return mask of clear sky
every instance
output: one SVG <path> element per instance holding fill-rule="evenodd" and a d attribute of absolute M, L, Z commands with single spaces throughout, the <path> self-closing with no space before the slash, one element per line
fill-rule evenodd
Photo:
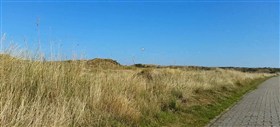
<path fill-rule="evenodd" d="M 172 1 L 168 0 L 148 1 L 135 1 L 131 0 L 123 1 L 81 1 L 46 1 L 42 0 L 28 1 L 23 2 L 21 1 L 1 0 L 1 34 L 6 34 L 5 45 L 12 41 L 23 47 L 26 43 L 32 48 L 36 47 L 38 38 L 38 33 L 36 23 L 39 18 L 39 37 L 41 41 L 41 47 L 47 54 L 51 48 L 58 50 L 69 57 L 74 53 L 83 54 L 88 58 L 112 58 L 123 64 L 144 63 L 150 64 L 173 65 L 223 66 L 262 67 L 279 67 L 279 0 L 271 1 L 267 0 L 259 1 L 248 0 L 244 1 Z"/>

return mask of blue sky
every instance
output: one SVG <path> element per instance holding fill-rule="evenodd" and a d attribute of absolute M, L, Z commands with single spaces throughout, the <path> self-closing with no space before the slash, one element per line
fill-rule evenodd
<path fill-rule="evenodd" d="M 173 65 L 223 66 L 262 67 L 279 67 L 279 2 L 277 1 L 216 1 L 199 1 L 201 2 L 189 1 L 123 1 L 119 2 L 116 0 L 110 2 L 102 1 L 85 1 L 81 2 L 62 1 L 58 2 L 52 1 L 28 1 L 24 2 L 4 0 L 2 3 L 1 32 L 6 34 L 5 45 L 12 41 L 23 47 L 26 42 L 33 49 L 37 46 L 38 34 L 35 20 L 40 19 L 39 30 L 42 50 L 49 54 L 51 47 L 69 57 L 74 53 L 83 54 L 89 59 L 98 57 L 103 58 L 112 58 L 123 64 L 144 63 L 150 64 Z"/>

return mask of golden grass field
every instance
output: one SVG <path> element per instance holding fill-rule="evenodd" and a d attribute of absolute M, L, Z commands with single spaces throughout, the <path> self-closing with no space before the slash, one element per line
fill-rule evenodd
<path fill-rule="evenodd" d="M 191 113 L 185 112 L 188 108 L 199 105 L 200 106 L 215 103 L 217 96 L 225 97 L 229 94 L 240 89 L 248 84 L 252 81 L 261 78 L 271 76 L 271 74 L 259 73 L 248 73 L 224 69 L 199 70 L 179 68 L 175 69 L 167 68 L 145 68 L 127 67 L 115 64 L 107 63 L 95 64 L 91 61 L 79 61 L 47 62 L 41 61 L 23 60 L 5 55 L 0 55 L 0 126 L 4 127 L 17 126 L 31 126 L 35 127 L 42 126 L 55 126 L 55 127 L 68 126 L 160 126 L 164 125 L 169 126 L 182 126 L 177 123 L 171 124 L 160 118 L 165 113 L 177 113 L 184 112 L 184 119 L 186 123 L 192 124 L 195 120 Z M 100 67 L 105 64 L 108 68 Z M 213 97 L 209 96 L 213 94 Z"/>

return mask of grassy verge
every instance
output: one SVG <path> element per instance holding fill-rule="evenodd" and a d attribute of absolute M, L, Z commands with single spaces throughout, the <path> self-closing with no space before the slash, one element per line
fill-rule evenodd
<path fill-rule="evenodd" d="M 267 77 L 272 74 L 258 73 L 247 73 L 238 71 L 222 69 L 202 70 L 162 68 L 136 68 L 128 69 L 116 64 L 112 61 L 105 60 L 81 61 L 65 61 L 49 62 L 42 60 L 24 60 L 6 55 L 0 56 L 0 127 L 11 126 L 203 126 L 241 97 L 244 93 L 253 88 L 261 81 L 260 77 Z"/>
<path fill-rule="evenodd" d="M 265 78 L 259 78 L 254 80 L 248 81 L 243 82 L 238 89 L 232 90 L 228 90 L 222 89 L 219 91 L 202 91 L 199 96 L 201 96 L 197 99 L 205 98 L 203 99 L 208 99 L 212 100 L 212 104 L 200 105 L 196 105 L 189 107 L 185 108 L 177 108 L 175 112 L 169 111 L 165 112 L 161 112 L 157 115 L 158 117 L 157 121 L 154 122 L 154 126 L 161 126 L 165 125 L 170 126 L 189 126 L 187 127 L 195 126 L 193 127 L 203 126 L 207 125 L 210 121 L 227 109 L 232 106 L 238 101 L 242 98 L 242 96 L 248 92 L 257 88 L 257 86 L 266 80 L 271 77 L 267 77 Z M 246 83 L 248 85 L 243 85 Z M 148 125 L 144 125 L 142 126 L 146 126 Z M 152 125 L 151 123 L 149 126 Z"/>

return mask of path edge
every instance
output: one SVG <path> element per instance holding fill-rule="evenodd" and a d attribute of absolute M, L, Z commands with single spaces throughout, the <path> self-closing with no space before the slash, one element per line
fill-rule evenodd
<path fill-rule="evenodd" d="M 210 127 L 223 115 L 228 111 L 238 104 L 238 103 L 242 103 L 240 101 L 248 94 L 255 90 L 264 82 L 274 77 L 277 77 L 275 76 L 271 76 L 273 77 L 268 77 L 267 79 L 262 82 L 258 84 L 256 89 L 252 89 L 250 90 L 240 97 L 240 99 L 237 99 L 239 100 L 235 102 L 221 113 L 214 118 L 206 125 L 203 127 Z"/>

